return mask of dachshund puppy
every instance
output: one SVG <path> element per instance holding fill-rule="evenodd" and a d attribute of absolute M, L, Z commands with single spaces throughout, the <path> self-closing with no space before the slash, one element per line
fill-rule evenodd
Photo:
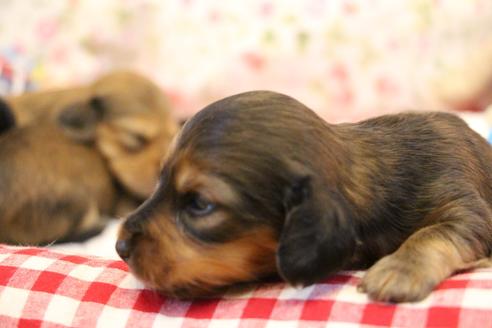
<path fill-rule="evenodd" d="M 178 132 L 178 124 L 171 116 L 166 98 L 157 85 L 141 75 L 127 71 L 117 71 L 101 77 L 89 85 L 67 89 L 29 93 L 7 99 L 18 121 L 18 125 L 22 126 L 45 119 L 49 119 L 57 123 L 71 140 L 82 143 L 91 144 L 100 152 L 107 161 L 111 172 L 126 192 L 137 199 L 143 200 L 150 195 L 154 188 L 158 177 L 160 161 L 172 138 Z"/>
<path fill-rule="evenodd" d="M 0 136 L 0 243 L 38 245 L 42 245 L 54 242 L 75 241 L 85 239 L 101 231 L 107 222 L 104 215 L 108 216 L 112 210 L 115 194 L 112 178 L 104 159 L 97 151 L 87 146 L 74 143 L 63 134 L 61 130 L 49 122 L 42 122 L 38 124 L 11 129 Z"/>
<path fill-rule="evenodd" d="M 94 134 L 92 136 L 98 149 L 107 160 L 112 173 L 125 189 L 133 196 L 140 200 L 147 198 L 153 191 L 157 182 L 162 158 L 179 128 L 177 121 L 171 117 L 168 102 L 162 91 L 151 81 L 133 73 L 127 72 L 117 72 L 100 78 L 92 86 L 92 96 L 84 106 L 65 111 L 60 117 L 60 121 L 66 129 L 78 133 L 93 127 Z M 83 122 L 83 128 L 79 129 L 78 119 Z M 96 118 L 93 122 L 90 118 L 95 113 Z"/>
<path fill-rule="evenodd" d="M 492 151 L 489 145 L 460 119 L 450 114 L 440 113 L 387 115 L 352 124 L 330 125 L 298 101 L 278 93 L 260 91 L 239 94 L 209 105 L 186 123 L 170 150 L 162 169 L 158 186 L 153 195 L 122 224 L 116 246 L 118 253 L 129 265 L 133 273 L 151 287 L 175 297 L 195 297 L 212 295 L 228 285 L 257 280 L 277 274 L 293 285 L 306 286 L 317 282 L 340 270 L 370 268 L 358 286 L 374 300 L 395 302 L 416 301 L 423 299 L 444 279 L 490 255 L 492 244 Z"/>

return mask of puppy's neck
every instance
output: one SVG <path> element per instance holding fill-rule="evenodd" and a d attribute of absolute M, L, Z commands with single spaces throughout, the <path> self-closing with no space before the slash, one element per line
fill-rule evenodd
<path fill-rule="evenodd" d="M 328 138 L 337 142 L 336 154 L 334 154 L 335 160 L 330 162 L 330 170 L 336 173 L 336 180 L 339 186 L 339 191 L 344 194 L 349 202 L 354 208 L 356 215 L 365 215 L 365 209 L 369 208 L 375 196 L 374 183 L 375 177 L 381 174 L 384 170 L 385 163 L 378 150 L 378 145 L 370 139 L 364 134 L 358 131 L 355 124 L 328 125 L 326 131 Z"/>

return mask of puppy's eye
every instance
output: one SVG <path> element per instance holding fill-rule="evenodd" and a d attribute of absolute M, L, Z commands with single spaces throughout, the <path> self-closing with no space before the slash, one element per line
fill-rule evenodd
<path fill-rule="evenodd" d="M 188 199 L 188 201 L 185 209 L 188 214 L 195 217 L 203 216 L 211 214 L 216 208 L 216 205 L 208 200 L 202 196 L 198 194 L 191 194 Z"/>
<path fill-rule="evenodd" d="M 120 134 L 120 141 L 124 148 L 129 152 L 134 152 L 138 151 L 148 144 L 148 141 L 146 137 L 141 134 L 137 133 L 129 132 L 124 132 Z"/>

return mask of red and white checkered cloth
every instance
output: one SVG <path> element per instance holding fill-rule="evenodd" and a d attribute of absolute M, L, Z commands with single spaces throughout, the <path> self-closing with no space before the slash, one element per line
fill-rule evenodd
<path fill-rule="evenodd" d="M 0 327 L 162 327 L 166 328 L 185 327 L 362 327 L 372 326 L 425 327 L 492 327 L 492 269 L 483 269 L 454 276 L 443 283 L 425 301 L 415 304 L 390 305 L 370 302 L 365 295 L 355 291 L 363 272 L 348 272 L 339 274 L 319 284 L 302 289 L 294 289 L 282 283 L 265 284 L 248 293 L 240 295 L 225 295 L 221 298 L 189 302 L 168 299 L 144 288 L 129 272 L 125 262 L 84 256 L 62 254 L 41 248 L 12 247 L 0 245 Z"/>

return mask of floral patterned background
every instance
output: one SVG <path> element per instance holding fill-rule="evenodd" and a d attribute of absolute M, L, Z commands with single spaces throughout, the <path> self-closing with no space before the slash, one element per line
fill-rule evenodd
<path fill-rule="evenodd" d="M 197 0 L 22 0 L 0 0 L 0 94 L 17 93 L 28 89 L 57 87 L 86 82 L 109 69 L 123 67 L 136 69 L 154 79 L 170 96 L 177 116 L 186 117 L 212 101 L 225 96 L 252 89 L 268 89 L 286 93 L 297 98 L 331 121 L 355 120 L 378 114 L 405 109 L 434 109 L 451 108 L 480 110 L 489 102 L 492 91 L 492 0 L 304 0 L 201 1 Z"/>

